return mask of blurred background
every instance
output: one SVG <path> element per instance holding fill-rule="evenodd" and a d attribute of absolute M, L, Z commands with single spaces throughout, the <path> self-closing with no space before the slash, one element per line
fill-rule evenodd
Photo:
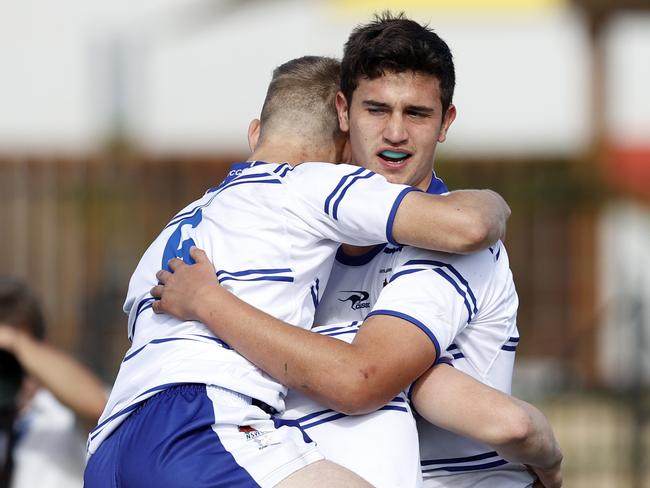
<path fill-rule="evenodd" d="M 343 44 L 354 24 L 367 21 L 373 12 L 388 8 L 429 24 L 453 49 L 457 70 L 457 119 L 437 155 L 436 170 L 450 187 L 491 187 L 505 196 L 513 210 L 506 240 L 520 299 L 519 324 L 521 335 L 514 389 L 518 395 L 539 405 L 551 419 L 565 452 L 565 474 L 567 487 L 650 487 L 650 133 L 650 0 L 412 0 L 377 2 L 362 0 L 190 0 L 90 1 L 0 0 L 0 274 L 22 277 L 37 291 L 45 307 L 51 342 L 74 355 L 111 384 L 128 343 L 122 306 L 130 275 L 146 247 L 177 210 L 220 181 L 230 163 L 247 157 L 246 129 L 250 120 L 258 115 L 273 67 L 305 53 L 341 57 Z"/>

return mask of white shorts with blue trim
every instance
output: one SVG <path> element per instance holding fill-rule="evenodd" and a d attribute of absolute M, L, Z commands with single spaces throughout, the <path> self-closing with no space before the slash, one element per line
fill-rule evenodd
<path fill-rule="evenodd" d="M 422 480 L 419 458 L 419 446 L 415 422 L 409 405 L 403 393 L 376 411 L 368 414 L 350 416 L 330 410 L 299 394 L 290 390 L 286 398 L 287 411 L 282 414 L 284 419 L 292 419 L 317 443 L 320 450 L 329 460 L 345 467 L 359 475 L 378 488 L 417 488 L 421 486 Z"/>

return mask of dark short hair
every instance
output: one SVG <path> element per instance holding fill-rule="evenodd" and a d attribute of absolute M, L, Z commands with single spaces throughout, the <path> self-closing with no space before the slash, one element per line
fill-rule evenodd
<path fill-rule="evenodd" d="M 410 71 L 434 76 L 439 80 L 443 113 L 447 110 L 452 101 L 455 84 L 455 73 L 452 55 L 448 45 L 431 28 L 406 18 L 402 12 L 396 16 L 387 11 L 378 15 L 369 23 L 357 26 L 352 32 L 345 45 L 342 62 L 341 89 L 349 104 L 361 78 L 376 79 L 387 72 L 400 73 Z"/>
<path fill-rule="evenodd" d="M 319 134 L 335 134 L 339 131 L 337 115 L 335 105 L 335 99 L 340 83 L 340 61 L 333 58 L 318 56 L 304 56 L 284 63 L 275 69 L 267 91 L 260 118 L 263 132 L 267 125 L 273 125 L 274 119 L 297 120 L 296 116 L 309 118 Z"/>
<path fill-rule="evenodd" d="M 25 283 L 13 277 L 0 277 L 0 322 L 20 329 L 26 331 L 36 339 L 43 340 L 45 336 L 45 324 L 41 308 L 39 302 L 33 293 Z"/>

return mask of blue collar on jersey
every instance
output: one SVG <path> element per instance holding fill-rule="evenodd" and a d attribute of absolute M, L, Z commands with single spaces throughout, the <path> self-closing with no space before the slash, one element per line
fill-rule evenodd
<path fill-rule="evenodd" d="M 427 189 L 427 193 L 432 194 L 439 194 L 446 193 L 449 191 L 447 187 L 443 181 L 435 174 L 435 170 L 432 173 L 432 179 L 430 184 Z"/>
<path fill-rule="evenodd" d="M 229 183 L 233 179 L 239 175 L 242 171 L 251 167 L 265 164 L 269 164 L 262 161 L 255 161 L 253 162 L 239 162 L 232 165 L 222 183 L 223 184 Z M 430 194 L 440 194 L 448 192 L 446 184 L 432 171 L 432 179 L 426 192 Z"/>
<path fill-rule="evenodd" d="M 238 162 L 233 164 L 230 168 L 225 178 L 220 184 L 220 186 L 228 183 L 241 174 L 242 171 L 251 167 L 260 165 L 265 164 L 269 164 L 261 161 L 255 161 L 253 162 Z"/>
<path fill-rule="evenodd" d="M 361 266 L 367 264 L 378 254 L 385 248 L 386 244 L 380 244 L 364 254 L 356 256 L 351 256 L 345 253 L 342 247 L 337 248 L 336 261 L 347 266 Z M 432 171 L 432 180 L 426 192 L 430 194 L 438 194 L 447 193 L 449 190 L 443 181 Z"/>

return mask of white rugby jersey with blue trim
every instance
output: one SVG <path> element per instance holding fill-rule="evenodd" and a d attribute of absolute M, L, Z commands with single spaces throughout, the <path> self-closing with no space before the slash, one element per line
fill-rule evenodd
<path fill-rule="evenodd" d="M 190 263 L 189 250 L 193 244 L 203 249 L 217 268 L 217 277 L 222 285 L 242 299 L 280 319 L 304 328 L 311 328 L 315 308 L 327 283 L 334 256 L 339 242 L 369 245 L 392 240 L 392 225 L 396 210 L 403 197 L 415 188 L 388 183 L 383 177 L 363 168 L 347 165 L 311 162 L 295 166 L 257 162 L 236 164 L 223 182 L 174 216 L 144 254 L 131 279 L 124 309 L 129 316 L 128 335 L 132 343 L 123 360 L 106 408 L 97 426 L 89 435 L 89 453 L 94 452 L 102 440 L 133 410 L 149 397 L 170 386 L 183 383 L 200 383 L 218 385 L 262 401 L 279 410 L 283 409 L 284 387 L 251 364 L 214 335 L 201 323 L 179 321 L 167 315 L 154 315 L 149 290 L 158 283 L 154 274 L 176 256 Z"/>
<path fill-rule="evenodd" d="M 454 366 L 486 384 L 510 394 L 515 352 L 519 339 L 516 323 L 518 301 L 505 248 L 501 242 L 487 250 L 466 256 L 432 252 L 409 247 L 381 245 L 362 256 L 350 257 L 339 250 L 326 291 L 318 306 L 315 323 L 335 323 L 354 320 L 360 322 L 367 316 L 375 314 L 393 315 L 407 320 L 423 330 L 435 345 L 438 355 L 452 355 Z M 417 419 L 424 487 L 460 486 L 475 487 L 521 487 L 531 485 L 532 479 L 522 466 L 504 461 L 488 446 L 477 443 L 439 428 L 423 420 Z M 387 452 L 392 452 L 392 439 L 385 443 Z"/>

